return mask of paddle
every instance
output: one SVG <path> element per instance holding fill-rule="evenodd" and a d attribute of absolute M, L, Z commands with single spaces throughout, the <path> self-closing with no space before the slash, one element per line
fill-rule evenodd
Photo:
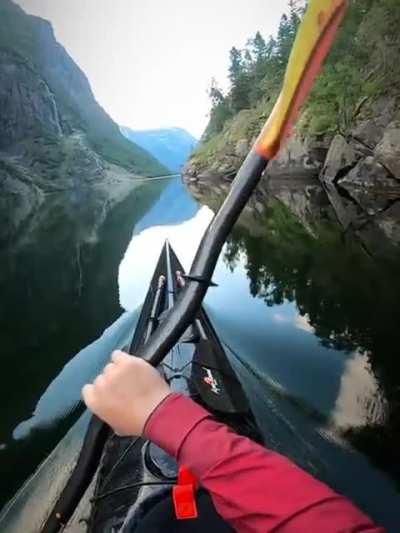
<path fill-rule="evenodd" d="M 153 365 L 159 364 L 190 324 L 198 312 L 208 287 L 223 245 L 232 228 L 260 179 L 270 160 L 276 156 L 294 126 L 300 110 L 311 90 L 322 65 L 332 46 L 347 7 L 347 0 L 310 0 L 304 17 L 299 29 L 290 57 L 281 92 L 276 104 L 258 139 L 242 165 L 223 204 L 205 232 L 195 257 L 185 288 L 167 317 L 136 355 L 141 356 Z"/>
<path fill-rule="evenodd" d="M 175 344 L 197 314 L 207 290 L 223 244 L 267 166 L 268 162 L 278 153 L 284 141 L 290 133 L 302 105 L 306 99 L 323 62 L 332 45 L 347 6 L 347 0 L 310 0 L 307 10 L 298 32 L 290 58 L 281 93 L 271 115 L 252 149 L 240 169 L 232 185 L 230 192 L 222 206 L 204 234 L 192 266 L 188 280 L 177 301 L 168 316 L 155 331 L 137 355 L 141 356 L 154 365 L 158 364 Z M 91 419 L 77 464 L 68 481 L 42 528 L 42 533 L 56 533 L 67 523 L 94 475 L 108 434 L 108 427 L 93 415 Z"/>

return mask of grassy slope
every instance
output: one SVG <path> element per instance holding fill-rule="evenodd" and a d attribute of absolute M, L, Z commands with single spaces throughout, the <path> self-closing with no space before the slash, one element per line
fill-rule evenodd
<path fill-rule="evenodd" d="M 86 133 L 87 138 L 93 149 L 103 156 L 106 160 L 125 167 L 136 172 L 149 175 L 157 175 L 166 171 L 165 167 L 147 152 L 135 144 L 125 139 L 120 132 L 118 127 L 96 102 L 86 78 L 64 49 L 55 41 L 50 24 L 38 18 L 25 14 L 23 10 L 9 0 L 0 0 L 0 47 L 16 52 L 34 68 L 44 78 L 56 97 L 57 102 L 64 120 L 71 129 L 81 129 Z"/>

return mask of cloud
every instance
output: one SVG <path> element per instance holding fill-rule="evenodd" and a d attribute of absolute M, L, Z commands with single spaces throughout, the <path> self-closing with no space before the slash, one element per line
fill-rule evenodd
<path fill-rule="evenodd" d="M 315 329 L 310 325 L 309 321 L 309 317 L 307 314 L 303 316 L 301 315 L 297 315 L 294 320 L 294 324 L 296 328 L 310 333 L 315 333 Z"/>

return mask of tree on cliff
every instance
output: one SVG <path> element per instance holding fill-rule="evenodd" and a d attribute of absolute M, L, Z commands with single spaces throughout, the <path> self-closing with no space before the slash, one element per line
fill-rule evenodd
<path fill-rule="evenodd" d="M 230 57 L 229 78 L 231 83 L 230 100 L 231 107 L 234 112 L 237 112 L 249 106 L 249 77 L 245 62 L 243 57 L 246 51 L 239 50 L 234 46 L 230 51 Z M 251 57 L 247 54 L 247 60 Z"/>
<path fill-rule="evenodd" d="M 400 64 L 398 60 L 399 47 L 400 5 L 399 0 L 351 0 L 348 12 L 338 39 L 312 94 L 300 126 L 309 133 L 317 135 L 339 132 L 345 133 L 362 107 L 362 103 L 388 92 L 392 94 L 400 84 Z M 254 108 L 262 102 L 273 99 L 277 96 L 288 59 L 304 8 L 304 0 L 289 0 L 287 12 L 281 18 L 277 34 L 266 39 L 258 32 L 249 40 L 243 49 L 232 48 L 230 54 L 229 79 L 231 83 L 230 89 L 224 97 L 224 114 L 212 104 L 208 131 L 214 135 L 223 129 L 227 120 L 242 109 Z"/>

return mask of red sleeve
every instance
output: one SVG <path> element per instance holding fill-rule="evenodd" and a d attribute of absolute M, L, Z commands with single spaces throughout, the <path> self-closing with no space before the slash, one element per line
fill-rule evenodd
<path fill-rule="evenodd" d="M 383 529 L 375 526 L 372 521 L 345 498 L 337 494 L 279 454 L 269 451 L 246 438 L 233 433 L 228 427 L 215 421 L 207 411 L 188 398 L 178 394 L 171 394 L 152 414 L 146 425 L 145 436 L 154 442 L 192 471 L 202 486 L 208 490 L 219 514 L 239 532 L 254 532 L 307 533 L 311 531 L 329 533 L 362 533 L 383 533 Z"/>

